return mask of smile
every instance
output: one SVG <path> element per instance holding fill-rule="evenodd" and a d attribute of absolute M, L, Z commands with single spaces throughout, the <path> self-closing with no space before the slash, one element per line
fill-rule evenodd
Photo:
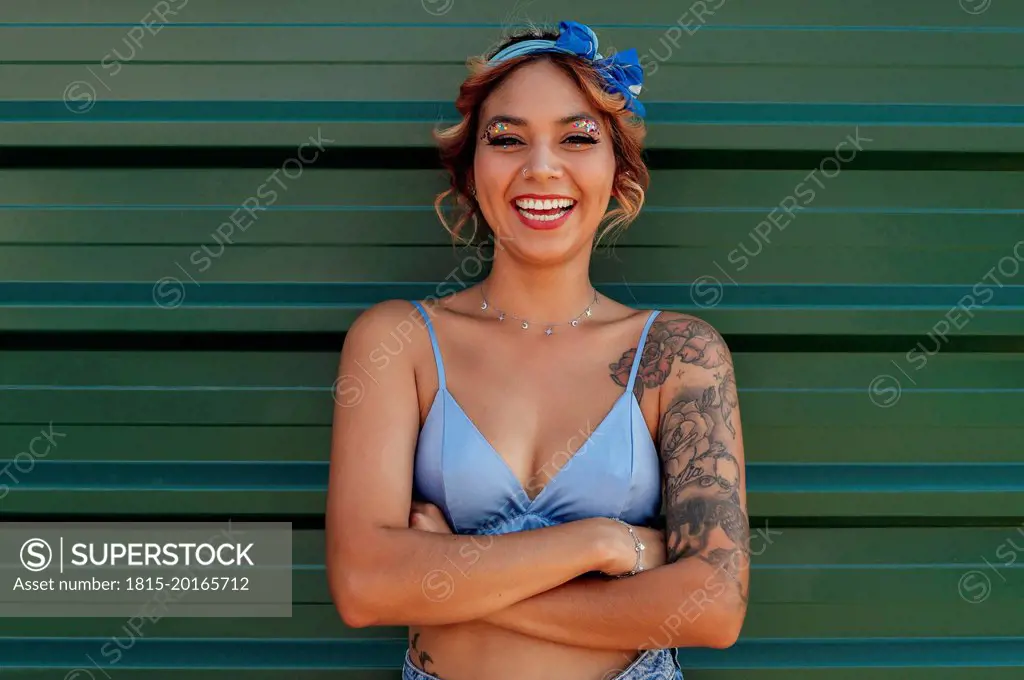
<path fill-rule="evenodd" d="M 521 220 L 526 226 L 535 229 L 552 229 L 562 224 L 573 210 L 577 202 L 573 199 L 565 197 L 521 197 L 513 200 L 513 205 Z"/>

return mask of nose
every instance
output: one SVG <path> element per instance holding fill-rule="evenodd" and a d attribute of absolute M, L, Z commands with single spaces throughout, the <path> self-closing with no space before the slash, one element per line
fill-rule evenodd
<path fill-rule="evenodd" d="M 543 181 L 560 178 L 563 173 L 562 165 L 557 155 L 544 144 L 535 144 L 524 168 L 524 176 L 528 179 Z"/>

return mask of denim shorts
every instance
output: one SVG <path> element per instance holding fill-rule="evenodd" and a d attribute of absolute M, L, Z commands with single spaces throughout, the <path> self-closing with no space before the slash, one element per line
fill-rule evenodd
<path fill-rule="evenodd" d="M 682 680 L 683 676 L 676 662 L 674 651 L 669 649 L 658 649 L 643 651 L 639 657 L 619 674 L 612 676 L 605 676 L 604 680 Z M 416 667 L 411 660 L 410 651 L 407 652 L 403 666 L 402 680 L 438 680 L 437 676 L 425 672 Z"/>

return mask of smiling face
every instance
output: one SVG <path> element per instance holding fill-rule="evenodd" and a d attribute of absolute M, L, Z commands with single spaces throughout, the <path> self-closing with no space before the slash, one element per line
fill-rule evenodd
<path fill-rule="evenodd" d="M 613 185 L 616 161 L 608 123 L 567 74 L 551 62 L 540 60 L 518 68 L 484 101 L 480 112 L 473 172 L 478 202 L 487 221 L 508 252 L 535 263 L 555 263 L 590 250 L 599 224 L 607 211 Z"/>

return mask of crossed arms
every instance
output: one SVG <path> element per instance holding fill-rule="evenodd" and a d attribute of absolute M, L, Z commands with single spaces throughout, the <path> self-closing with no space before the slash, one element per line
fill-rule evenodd
<path fill-rule="evenodd" d="M 529 635 L 571 645 L 608 649 L 731 646 L 739 636 L 746 610 L 749 573 L 749 546 L 742 434 L 731 354 L 719 334 L 708 324 L 691 316 L 663 312 L 652 326 L 642 357 L 636 393 L 657 388 L 660 398 L 658 444 L 663 474 L 666 564 L 622 580 L 580 576 L 596 571 L 608 571 L 620 553 L 622 528 L 598 518 L 488 538 L 488 548 L 474 561 L 471 578 L 461 578 L 442 594 L 429 589 L 449 585 L 429 578 L 466 561 L 467 552 L 478 551 L 479 537 L 410 530 L 409 503 L 386 499 L 411 498 L 412 458 L 420 421 L 410 355 L 374 376 L 375 388 L 365 391 L 358 405 L 336 407 L 327 509 L 327 568 L 332 595 L 345 622 L 350 626 L 447 624 L 479 619 Z M 394 301 L 375 306 L 352 325 L 342 353 L 340 375 L 356 375 L 367 355 L 409 314 L 405 303 Z M 612 369 L 612 378 L 624 387 L 635 350 L 629 349 Z"/>

